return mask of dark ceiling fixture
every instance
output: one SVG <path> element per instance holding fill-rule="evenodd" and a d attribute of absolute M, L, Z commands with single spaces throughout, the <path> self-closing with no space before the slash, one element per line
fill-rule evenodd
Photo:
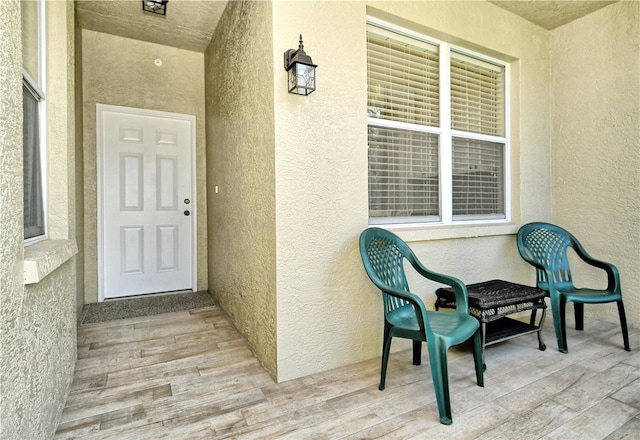
<path fill-rule="evenodd" d="M 165 16 L 167 7 L 168 0 L 142 0 L 142 7 L 143 11 L 159 15 Z"/>

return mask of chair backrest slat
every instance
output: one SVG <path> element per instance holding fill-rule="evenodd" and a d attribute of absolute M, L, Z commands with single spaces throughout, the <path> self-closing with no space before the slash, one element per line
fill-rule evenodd
<path fill-rule="evenodd" d="M 550 272 L 554 283 L 560 284 L 572 282 L 567 249 L 574 246 L 571 237 L 563 229 L 556 226 L 540 223 L 523 227 L 519 236 L 519 243 L 522 247 L 522 250 L 529 258 L 547 268 Z M 544 287 L 548 282 L 546 272 L 536 268 L 538 285 Z"/>
<path fill-rule="evenodd" d="M 406 259 L 405 250 L 395 242 L 385 237 L 378 236 L 372 239 L 368 244 L 366 248 L 366 252 L 369 262 L 377 277 L 386 285 L 408 292 L 410 291 L 404 268 L 404 260 Z M 384 309 L 385 313 L 406 305 L 408 302 L 400 298 L 387 294 L 382 290 L 383 295 Z"/>

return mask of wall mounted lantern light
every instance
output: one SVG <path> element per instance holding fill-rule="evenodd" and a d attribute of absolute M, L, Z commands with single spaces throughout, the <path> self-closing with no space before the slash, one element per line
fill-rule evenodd
<path fill-rule="evenodd" d="M 311 57 L 304 52 L 303 45 L 302 35 L 300 35 L 299 48 L 296 50 L 292 49 L 288 50 L 284 53 L 284 67 L 288 74 L 288 89 L 289 93 L 304 95 L 308 95 L 314 91 L 316 87 L 316 82 L 315 69 L 317 65 L 313 64 Z"/>
<path fill-rule="evenodd" d="M 166 12 L 168 0 L 142 0 L 142 8 L 144 12 L 154 13 L 159 15 L 166 16 Z"/>

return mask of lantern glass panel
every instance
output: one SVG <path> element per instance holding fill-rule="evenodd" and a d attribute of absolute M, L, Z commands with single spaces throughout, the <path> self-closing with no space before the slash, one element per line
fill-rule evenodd
<path fill-rule="evenodd" d="M 302 64 L 296 64 L 297 76 L 297 86 L 299 87 L 315 89 L 315 70 L 313 66 L 306 65 Z"/>
<path fill-rule="evenodd" d="M 314 66 L 298 63 L 296 62 L 292 68 L 288 71 L 289 92 L 302 95 L 307 95 L 311 93 L 315 90 L 315 70 Z"/>

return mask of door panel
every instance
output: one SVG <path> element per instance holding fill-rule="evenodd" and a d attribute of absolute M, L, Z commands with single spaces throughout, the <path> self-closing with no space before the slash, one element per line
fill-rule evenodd
<path fill-rule="evenodd" d="M 158 259 L 158 270 L 163 272 L 166 271 L 177 271 L 179 268 L 179 262 L 178 229 L 177 225 L 157 226 Z"/>
<path fill-rule="evenodd" d="M 156 172 L 157 178 L 156 188 L 157 192 L 156 199 L 158 204 L 157 209 L 160 210 L 170 211 L 177 210 L 178 203 L 178 193 L 177 170 L 178 158 L 175 156 L 157 156 Z"/>
<path fill-rule="evenodd" d="M 120 167 L 119 174 L 121 180 L 120 183 L 120 209 L 123 211 L 143 211 L 143 158 L 142 154 L 125 154 L 121 153 Z"/>
<path fill-rule="evenodd" d="M 140 274 L 144 273 L 144 264 L 143 260 L 144 248 L 144 227 L 141 226 L 137 227 L 130 226 L 128 227 L 121 227 L 120 259 L 121 263 L 121 274 L 125 275 Z"/>
<path fill-rule="evenodd" d="M 101 168 L 102 246 L 101 289 L 104 299 L 158 292 L 193 289 L 193 207 L 188 202 L 192 197 L 191 153 L 193 120 L 172 118 L 162 114 L 155 115 L 151 112 L 136 114 L 109 108 L 97 113 L 102 126 L 99 164 Z"/>

